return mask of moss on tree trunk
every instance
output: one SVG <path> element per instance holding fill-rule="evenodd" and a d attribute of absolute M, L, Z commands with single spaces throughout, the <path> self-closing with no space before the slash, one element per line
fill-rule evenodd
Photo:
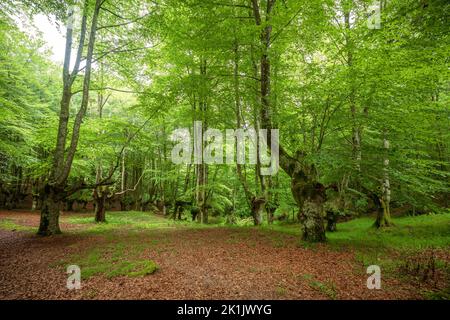
<path fill-rule="evenodd" d="M 106 222 L 105 205 L 106 199 L 106 195 L 105 191 L 107 190 L 103 190 L 101 189 L 106 187 L 98 187 L 94 190 L 93 199 L 94 197 L 95 211 L 95 221 L 98 222 Z"/>
<path fill-rule="evenodd" d="M 374 225 L 377 229 L 387 227 L 393 226 L 393 224 L 391 218 L 389 207 L 384 204 L 386 203 L 382 200 L 381 199 L 377 205 L 378 208 L 377 213 L 377 217 L 375 222 Z"/>
<path fill-rule="evenodd" d="M 48 236 L 61 233 L 59 225 L 59 218 L 60 214 L 61 202 L 58 196 L 57 191 L 50 187 L 46 186 L 43 191 L 42 197 L 41 212 L 41 216 L 38 234 L 44 236 Z"/>
<path fill-rule="evenodd" d="M 322 242 L 326 241 L 323 214 L 323 207 L 320 202 L 307 200 L 304 204 L 300 222 L 301 222 L 301 228 L 302 240 L 310 242 Z"/>
<path fill-rule="evenodd" d="M 294 198 L 298 205 L 299 209 L 298 217 L 301 224 L 301 239 L 309 242 L 322 242 L 326 241 L 324 221 L 324 209 L 323 205 L 325 197 L 324 192 L 324 188 L 320 183 L 310 180 L 302 171 L 293 176 L 291 190 Z"/>
<path fill-rule="evenodd" d="M 251 201 L 252 205 L 252 213 L 254 221 L 254 225 L 257 226 L 262 224 L 263 220 L 264 207 L 265 203 L 265 198 L 259 197 L 253 197 Z"/>

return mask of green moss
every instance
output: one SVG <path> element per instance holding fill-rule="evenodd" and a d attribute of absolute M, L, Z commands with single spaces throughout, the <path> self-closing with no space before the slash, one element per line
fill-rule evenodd
<path fill-rule="evenodd" d="M 312 288 L 317 290 L 328 297 L 329 298 L 333 300 L 337 299 L 337 291 L 335 285 L 331 282 L 325 283 L 318 281 L 311 281 L 309 284 Z"/>
<path fill-rule="evenodd" d="M 79 264 L 81 271 L 81 275 L 82 279 L 88 279 L 93 276 L 98 275 L 103 275 L 109 278 L 120 276 L 127 276 L 132 277 L 145 276 L 154 273 L 158 268 L 157 264 L 152 260 L 130 260 L 116 261 L 102 258 L 97 252 L 90 254 L 85 260 L 80 262 Z"/>
<path fill-rule="evenodd" d="M 29 226 L 25 226 L 17 224 L 10 219 L 1 219 L 0 222 L 0 229 L 10 231 L 21 231 L 28 232 L 37 231 L 37 228 L 35 227 Z"/>
<path fill-rule="evenodd" d="M 394 218 L 393 221 L 396 226 L 380 230 L 372 229 L 373 222 L 373 218 L 360 218 L 344 223 L 338 224 L 338 232 L 328 233 L 327 235 L 330 244 L 335 246 L 346 245 L 350 245 L 354 247 L 396 249 L 406 249 L 410 248 L 423 249 L 431 247 L 440 248 L 444 248 L 450 246 L 450 214 L 446 214 L 426 215 L 411 217 Z"/>
<path fill-rule="evenodd" d="M 279 296 L 285 296 L 287 292 L 286 288 L 285 288 L 282 286 L 277 286 L 275 289 L 275 293 Z"/>
<path fill-rule="evenodd" d="M 186 221 L 177 221 L 160 216 L 149 212 L 131 211 L 124 212 L 107 212 L 107 222 L 101 223 L 96 223 L 93 216 L 79 215 L 65 217 L 66 221 L 72 224 L 77 224 L 87 226 L 82 230 L 77 233 L 86 234 L 102 235 L 115 238 L 111 235 L 117 232 L 126 230 L 127 234 L 133 233 L 137 233 L 141 231 L 153 230 L 186 228 L 195 229 L 214 227 L 217 225 L 205 225 L 194 222 Z"/>
<path fill-rule="evenodd" d="M 135 241 L 126 242 L 121 242 L 111 243 L 106 245 L 95 247 L 86 252 L 71 255 L 67 258 L 57 263 L 58 266 L 75 265 L 80 266 L 82 279 L 87 279 L 96 275 L 103 275 L 108 278 L 112 278 L 118 276 L 128 276 L 132 277 L 143 276 L 154 273 L 158 268 L 157 264 L 153 261 L 148 259 L 141 259 L 140 256 L 146 245 Z"/>
<path fill-rule="evenodd" d="M 155 272 L 158 268 L 157 264 L 151 260 L 139 260 L 137 261 L 124 261 L 115 266 L 115 267 L 106 274 L 107 277 L 110 278 L 123 275 L 131 277 L 136 277 L 149 275 Z"/>
<path fill-rule="evenodd" d="M 379 230 L 372 228 L 374 219 L 369 217 L 359 218 L 343 223 L 338 223 L 337 231 L 327 233 L 327 243 L 333 248 L 348 247 L 367 250 L 374 249 L 406 249 L 410 248 L 423 249 L 431 247 L 438 248 L 444 248 L 450 246 L 450 213 L 444 213 L 442 214 L 437 214 L 408 217 L 394 218 L 392 219 L 395 226 Z M 300 237 L 300 224 L 295 224 L 280 223 L 276 224 L 263 226 L 262 229 L 268 232 L 279 232 Z"/>
<path fill-rule="evenodd" d="M 315 279 L 314 275 L 308 274 L 304 274 L 300 277 L 307 282 L 309 286 L 315 290 L 316 290 L 327 296 L 328 298 L 333 300 L 337 299 L 337 291 L 336 287 L 334 283 L 330 281 L 325 283 L 317 280 Z"/>
<path fill-rule="evenodd" d="M 450 300 L 450 286 L 446 288 L 446 289 L 438 291 L 432 292 L 425 292 L 424 295 L 425 298 L 431 300 Z"/>
<path fill-rule="evenodd" d="M 305 280 L 310 281 L 314 279 L 314 276 L 310 274 L 304 274 L 300 276 Z"/>
<path fill-rule="evenodd" d="M 284 240 L 280 238 L 276 239 L 274 239 L 272 240 L 272 244 L 274 248 L 281 248 L 286 247 L 286 244 Z"/>

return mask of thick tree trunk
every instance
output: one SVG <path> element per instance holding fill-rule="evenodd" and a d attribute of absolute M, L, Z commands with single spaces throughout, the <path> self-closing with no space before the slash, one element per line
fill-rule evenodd
<path fill-rule="evenodd" d="M 101 196 L 95 200 L 95 221 L 98 222 L 106 222 L 105 205 L 105 196 Z"/>
<path fill-rule="evenodd" d="M 15 190 L 13 190 L 9 192 L 7 197 L 6 208 L 7 210 L 11 210 L 16 209 L 17 203 L 17 194 Z"/>
<path fill-rule="evenodd" d="M 59 225 L 59 220 L 61 204 L 61 201 L 58 196 L 58 191 L 51 187 L 52 186 L 47 185 L 42 192 L 41 214 L 39 230 L 37 235 L 48 236 L 61 233 Z"/>
<path fill-rule="evenodd" d="M 326 239 L 324 221 L 324 209 L 323 204 L 325 199 L 324 188 L 321 184 L 310 180 L 303 172 L 295 174 L 292 179 L 291 191 L 299 208 L 299 220 L 301 224 L 301 235 L 303 240 L 310 242 L 324 242 Z"/>
<path fill-rule="evenodd" d="M 393 225 L 391 219 L 389 207 L 384 203 L 383 199 L 377 199 L 379 200 L 375 203 L 377 207 L 377 216 L 376 220 L 374 224 L 374 227 L 379 228 L 388 227 Z"/>
<path fill-rule="evenodd" d="M 323 242 L 326 240 L 325 233 L 323 218 L 323 207 L 321 203 L 310 199 L 304 201 L 303 210 L 301 214 L 301 227 L 302 239 L 309 242 Z"/>
<path fill-rule="evenodd" d="M 200 211 L 198 217 L 199 222 L 202 223 L 208 223 L 208 212 L 206 204 L 206 193 L 205 189 L 207 184 L 207 169 L 206 164 L 202 163 L 197 165 L 197 204 Z"/>
<path fill-rule="evenodd" d="M 95 222 L 106 222 L 105 205 L 106 199 L 106 195 L 105 191 L 107 190 L 103 190 L 101 189 L 106 187 L 97 187 L 94 191 L 93 195 L 95 210 Z"/>
<path fill-rule="evenodd" d="M 378 211 L 377 217 L 375 222 L 374 225 L 376 228 L 380 228 L 392 226 L 392 223 L 390 213 L 388 209 L 383 203 L 383 201 L 380 203 L 382 203 L 381 207 Z"/>
<path fill-rule="evenodd" d="M 254 221 L 254 225 L 257 226 L 261 225 L 263 221 L 264 206 L 266 202 L 265 198 L 260 198 L 254 197 L 252 200 L 252 213 Z"/>
<path fill-rule="evenodd" d="M 305 172 L 313 168 L 303 168 L 300 160 L 302 155 L 299 152 L 295 158 L 289 156 L 281 145 L 279 147 L 279 159 L 281 168 L 292 178 L 291 187 L 292 193 L 299 207 L 299 219 L 302 223 L 302 238 L 307 241 L 318 242 L 325 241 L 324 215 L 323 204 L 325 197 L 324 192 L 324 187 L 319 183 L 315 181 L 313 172 Z M 276 0 L 267 0 L 265 10 L 261 10 L 258 0 L 251 0 L 256 25 L 261 26 L 265 25 L 261 33 L 261 38 L 262 52 L 260 62 L 261 128 L 268 129 L 268 137 L 267 141 L 271 141 L 271 130 L 272 126 L 270 104 L 271 82 L 271 75 L 270 50 L 272 27 L 270 23 L 272 11 Z M 263 21 L 263 12 L 265 12 L 265 21 Z M 272 143 L 267 143 L 270 147 Z"/>

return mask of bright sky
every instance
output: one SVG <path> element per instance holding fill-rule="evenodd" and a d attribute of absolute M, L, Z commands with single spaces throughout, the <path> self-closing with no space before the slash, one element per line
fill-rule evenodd
<path fill-rule="evenodd" d="M 31 37 L 37 37 L 40 32 L 41 38 L 45 43 L 45 49 L 51 51 L 50 59 L 54 62 L 62 66 L 64 61 L 65 47 L 65 39 L 66 25 L 59 23 L 59 28 L 53 16 L 48 17 L 42 14 L 36 14 L 31 22 L 25 15 L 18 17 L 12 17 L 16 22 L 20 29 Z M 77 52 L 76 48 L 72 48 L 70 69 L 72 69 L 74 65 Z M 139 79 L 141 83 L 149 83 L 150 80 L 145 77 Z M 85 61 L 82 61 L 79 68 L 83 68 Z M 74 35 L 74 42 L 77 42 L 77 35 Z M 75 23 L 76 25 L 77 19 L 76 18 Z"/>
<path fill-rule="evenodd" d="M 34 17 L 33 23 L 42 34 L 44 40 L 53 53 L 51 57 L 52 60 L 58 63 L 62 63 L 64 59 L 65 43 L 65 37 L 60 32 L 66 32 L 64 26 L 61 26 L 61 31 L 59 31 L 54 21 L 50 22 L 48 17 L 44 15 L 40 14 Z"/>
<path fill-rule="evenodd" d="M 36 14 L 31 22 L 25 15 L 19 17 L 15 16 L 13 17 L 20 29 L 31 37 L 36 37 L 40 33 L 46 44 L 46 49 L 48 49 L 52 52 L 50 59 L 56 63 L 62 65 L 64 59 L 65 43 L 65 33 L 66 29 L 64 25 L 60 25 L 59 30 L 54 17 L 48 17 L 42 14 Z M 75 55 L 76 50 L 72 50 L 72 56 Z M 72 58 L 71 64 L 75 63 Z"/>

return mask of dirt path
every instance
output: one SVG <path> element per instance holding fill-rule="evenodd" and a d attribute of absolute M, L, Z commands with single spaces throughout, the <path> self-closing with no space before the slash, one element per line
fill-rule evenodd
<path fill-rule="evenodd" d="M 416 287 L 388 278 L 383 278 L 382 290 L 369 290 L 366 286 L 367 277 L 361 264 L 356 261 L 354 253 L 332 251 L 325 245 L 308 248 L 299 247 L 296 237 L 280 234 L 273 235 L 269 232 L 252 229 L 232 228 L 217 228 L 195 229 L 179 228 L 134 232 L 132 237 L 126 232 L 120 232 L 114 235 L 113 239 L 99 235 L 82 235 L 76 232 L 77 227 L 66 223 L 62 228 L 69 231 L 62 235 L 45 238 L 38 237 L 31 233 L 0 230 L 0 299 L 204 299 L 406 299 L 419 298 Z M 67 275 L 63 266 L 55 266 L 56 262 L 95 247 L 104 247 L 119 241 L 123 243 L 142 246 L 141 257 L 154 260 L 159 266 L 159 270 L 152 275 L 134 278 L 123 276 L 108 279 L 101 274 L 82 281 L 82 289 L 69 291 L 66 287 Z M 0 212 L 0 220 L 6 217 L 24 225 L 38 226 L 38 214 L 24 212 Z"/>

